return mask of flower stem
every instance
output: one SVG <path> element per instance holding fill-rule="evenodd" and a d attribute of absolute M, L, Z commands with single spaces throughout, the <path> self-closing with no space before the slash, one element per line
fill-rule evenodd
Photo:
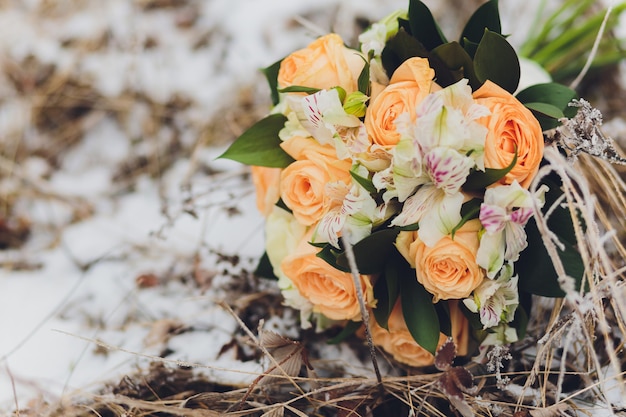
<path fill-rule="evenodd" d="M 363 292 L 359 271 L 358 270 L 354 253 L 352 246 L 349 242 L 350 232 L 345 228 L 343 229 L 341 238 L 345 249 L 346 255 L 354 283 L 356 291 L 362 318 L 365 330 L 365 335 L 368 345 L 373 366 L 379 385 L 383 390 L 382 379 L 377 360 L 376 351 L 371 334 L 371 331 L 369 323 L 369 313 L 366 307 Z"/>

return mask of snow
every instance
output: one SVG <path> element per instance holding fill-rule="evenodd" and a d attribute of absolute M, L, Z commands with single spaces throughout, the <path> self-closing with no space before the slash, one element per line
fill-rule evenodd
<path fill-rule="evenodd" d="M 137 102 L 124 122 L 104 108 L 80 141 L 62 154 L 57 168 L 38 156 L 31 156 L 18 168 L 28 181 L 42 185 L 51 197 L 29 198 L 16 204 L 35 226 L 33 237 L 22 248 L 0 252 L 0 261 L 25 261 L 42 267 L 29 270 L 0 270 L 0 413 L 14 408 L 16 399 L 22 405 L 36 396 L 54 402 L 73 392 L 92 392 L 145 364 L 168 349 L 167 361 L 197 363 L 198 370 L 224 383 L 247 384 L 261 371 L 259 363 L 237 361 L 232 351 L 221 351 L 240 327 L 236 320 L 217 303 L 229 295 L 223 269 L 251 268 L 263 249 L 263 218 L 256 212 L 252 188 L 241 165 L 227 160 L 216 160 L 226 145 L 193 150 L 193 155 L 184 155 L 157 179 L 142 173 L 128 189 L 114 181 L 114 171 L 131 153 L 164 145 L 160 143 L 131 144 L 142 136 L 150 112 L 146 103 Z M 258 69 L 305 45 L 317 34 L 312 26 L 354 38 L 353 16 L 377 19 L 407 5 L 405 0 L 348 1 L 220 0 L 189 2 L 182 8 L 142 10 L 139 3 L 120 0 L 74 2 L 70 1 L 14 0 L 0 5 L 0 46 L 4 58 L 17 63 L 31 55 L 90 84 L 104 97 L 123 100 L 125 92 L 143 95 L 161 105 L 178 96 L 189 100 L 191 105 L 172 116 L 184 140 L 194 144 L 204 124 L 235 102 L 237 87 L 266 88 Z M 0 99 L 0 137 L 40 140 L 30 126 L 32 110 L 25 98 L 15 97 L 6 79 L 0 79 L 0 93 L 11 100 Z M 371 376 L 372 369 L 364 368 L 351 350 L 342 346 L 325 346 L 320 358 L 333 358 L 350 374 Z M 297 337 L 296 316 L 266 318 L 265 326 L 288 337 Z M 238 268 L 222 262 L 215 253 L 240 254 L 243 263 Z M 212 285 L 199 288 L 192 280 L 197 270 L 214 278 Z M 135 282 L 143 274 L 154 274 L 159 284 L 145 289 Z M 67 47 L 67 41 L 105 42 L 104 47 Z M 5 179 L 0 184 L 2 194 L 20 189 L 19 182 Z M 167 335 L 163 329 L 177 323 L 190 330 Z M 201 175 L 193 170 L 197 160 L 213 172 Z M 312 24 L 307 28 L 293 21 L 299 15 Z M 436 15 L 441 13 L 440 2 L 429 2 Z M 524 19 L 516 12 L 504 20 Z M 268 100 L 264 89 L 256 100 Z M 159 133 L 164 139 L 173 133 L 167 130 Z M 186 212 L 191 205 L 197 218 Z M 237 208 L 235 216 L 225 207 Z M 193 264 L 200 253 L 201 265 Z"/>

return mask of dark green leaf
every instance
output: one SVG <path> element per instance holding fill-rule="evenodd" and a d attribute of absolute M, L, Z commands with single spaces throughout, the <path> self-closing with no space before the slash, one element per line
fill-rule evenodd
<path fill-rule="evenodd" d="M 358 78 L 358 90 L 365 95 L 369 95 L 370 85 L 370 66 L 369 61 L 366 60 L 365 64 Z"/>
<path fill-rule="evenodd" d="M 293 213 L 291 209 L 288 207 L 287 206 L 282 198 L 279 198 L 275 205 L 280 208 L 292 214 Z"/>
<path fill-rule="evenodd" d="M 338 256 L 345 256 L 343 252 L 339 251 L 330 244 L 326 244 L 316 255 L 318 257 L 327 262 L 331 266 L 343 272 L 350 272 L 347 262 L 343 265 L 338 262 Z"/>
<path fill-rule="evenodd" d="M 387 228 L 375 232 L 359 241 L 353 246 L 353 250 L 355 257 L 358 270 L 362 274 L 374 274 L 383 272 L 389 256 L 395 249 L 394 242 L 400 230 Z M 337 256 L 337 263 L 348 269 L 348 261 L 345 252 Z"/>
<path fill-rule="evenodd" d="M 519 277 L 519 286 L 520 290 L 534 294 L 552 297 L 560 297 L 564 295 L 558 283 L 558 278 L 555 270 L 536 225 L 535 220 L 531 218 L 525 228 L 527 235 L 528 247 L 521 253 L 520 258 L 516 265 Z M 560 177 L 556 174 L 552 173 L 542 179 L 541 183 L 548 186 L 549 190 L 545 195 L 544 213 L 551 209 L 551 214 L 547 222 L 548 227 L 565 247 L 564 251 L 558 251 L 567 274 L 576 280 L 576 288 L 579 289 L 584 275 L 584 265 L 581 257 L 576 248 L 577 241 L 571 216 L 568 208 L 561 206 L 552 207 L 562 194 Z"/>
<path fill-rule="evenodd" d="M 269 85 L 271 93 L 271 97 L 273 105 L 277 105 L 279 102 L 278 84 L 277 82 L 278 74 L 282 60 L 282 59 L 273 64 L 261 70 L 265 75 Z"/>
<path fill-rule="evenodd" d="M 556 83 L 545 83 L 531 86 L 518 93 L 516 97 L 522 104 L 533 103 L 545 103 L 554 106 L 562 111 L 564 116 L 568 118 L 574 117 L 578 109 L 568 105 L 572 100 L 578 98 L 577 93 L 572 89 L 566 86 Z M 537 118 L 541 125 L 543 130 L 548 130 L 560 125 L 560 122 L 552 117 L 538 115 Z"/>
<path fill-rule="evenodd" d="M 462 187 L 465 192 L 481 190 L 498 181 L 511 171 L 517 162 L 517 150 L 511 162 L 507 167 L 499 169 L 491 168 L 486 168 L 484 172 L 477 170 L 471 172 L 468 176 L 465 183 Z"/>
<path fill-rule="evenodd" d="M 453 239 L 455 234 L 467 221 L 480 217 L 479 216 L 482 199 L 474 198 L 462 204 L 461 213 L 462 218 L 458 225 L 456 225 L 451 231 L 451 235 Z"/>
<path fill-rule="evenodd" d="M 466 38 L 462 38 L 461 43 L 464 49 L 472 59 L 475 55 L 476 51 L 478 47 L 478 43 L 477 42 L 473 42 Z"/>
<path fill-rule="evenodd" d="M 440 328 L 438 316 L 432 301 L 432 295 L 428 293 L 424 287 L 417 281 L 414 270 L 404 261 L 399 268 L 400 294 L 401 304 L 403 315 L 409 331 L 416 342 L 422 347 L 434 355 L 437 348 L 440 332 Z"/>
<path fill-rule="evenodd" d="M 405 226 L 397 227 L 398 230 L 403 231 L 415 231 L 419 230 L 419 223 L 415 223 L 413 224 L 407 225 Z"/>
<path fill-rule="evenodd" d="M 501 34 L 501 25 L 498 4 L 498 0 L 490 0 L 482 5 L 475 11 L 466 24 L 461 36 L 461 41 L 465 38 L 472 42 L 478 44 L 481 40 L 486 29 L 496 33 Z"/>
<path fill-rule="evenodd" d="M 264 252 L 260 259 L 258 264 L 253 274 L 259 277 L 277 280 L 279 278 L 274 274 L 273 267 L 266 252 Z"/>
<path fill-rule="evenodd" d="M 535 114 L 541 116 L 545 116 L 554 119 L 559 119 L 564 117 L 562 110 L 555 106 L 551 104 L 538 102 L 531 102 L 523 104 Z"/>
<path fill-rule="evenodd" d="M 431 57 L 436 57 L 454 74 L 454 80 L 447 85 L 450 85 L 463 78 L 467 78 L 469 81 L 473 89 L 477 89 L 480 85 L 480 83 L 476 77 L 472 60 L 468 53 L 463 49 L 459 43 L 455 42 L 450 42 L 439 46 L 431 51 Z M 438 83 L 443 86 L 438 78 L 441 78 L 438 73 L 437 79 Z"/>
<path fill-rule="evenodd" d="M 350 170 L 350 173 L 353 179 L 367 191 L 370 193 L 375 193 L 377 192 L 376 188 L 371 180 L 363 177 L 354 172 L 355 171 Z"/>
<path fill-rule="evenodd" d="M 409 22 L 412 36 L 422 43 L 426 48 L 427 50 L 431 50 L 438 46 L 447 42 L 447 41 L 441 30 L 437 24 L 429 8 L 422 2 L 418 0 L 410 0 L 408 11 Z"/>
<path fill-rule="evenodd" d="M 412 57 L 428 57 L 428 52 L 424 46 L 417 40 L 407 33 L 404 29 L 400 29 L 395 36 L 388 40 L 381 54 L 381 58 L 383 66 L 387 74 L 391 76 L 395 71 L 403 62 Z"/>
<path fill-rule="evenodd" d="M 343 342 L 347 338 L 354 334 L 362 325 L 362 322 L 348 321 L 340 332 L 336 336 L 332 338 L 327 341 L 328 344 L 337 344 Z"/>
<path fill-rule="evenodd" d="M 439 321 L 440 327 L 440 332 L 448 336 L 452 336 L 452 327 L 451 323 L 450 314 L 449 303 L 445 301 L 441 301 L 434 304 L 435 311 L 436 310 Z"/>
<path fill-rule="evenodd" d="M 402 313 L 409 331 L 417 343 L 419 345 L 434 355 L 437 349 L 437 345 L 439 341 L 439 320 L 432 301 L 432 295 L 419 283 L 415 277 L 415 272 L 414 270 L 412 279 L 401 279 L 401 292 L 400 301 L 402 304 Z"/>
<path fill-rule="evenodd" d="M 261 120 L 246 131 L 219 157 L 234 160 L 243 164 L 259 166 L 283 168 L 294 162 L 293 158 L 283 150 L 280 146 L 281 141 L 278 135 L 279 131 L 283 128 L 287 118 L 281 114 L 272 114 Z"/>
<path fill-rule="evenodd" d="M 486 30 L 479 44 L 474 57 L 474 67 L 477 78 L 481 83 L 490 80 L 511 93 L 515 92 L 519 83 L 520 73 L 520 65 L 515 50 L 501 34 Z"/>
<path fill-rule="evenodd" d="M 373 310 L 374 315 L 377 322 L 383 328 L 388 329 L 388 319 L 396 303 L 399 293 L 398 282 L 399 278 L 398 273 L 398 266 L 403 260 L 397 251 L 393 251 L 388 260 L 385 266 L 385 273 L 379 277 L 374 286 L 374 294 L 377 301 L 377 305 Z"/>
<path fill-rule="evenodd" d="M 525 306 L 526 304 L 521 301 L 517 308 L 515 314 L 514 318 L 510 325 L 512 327 L 516 329 L 519 341 L 525 337 L 526 333 L 527 326 L 529 321 L 529 316 Z M 524 295 L 520 293 L 520 300 Z"/>
<path fill-rule="evenodd" d="M 531 218 L 525 228 L 527 235 L 528 246 L 521 254 L 519 260 L 515 263 L 518 267 L 519 283 L 520 290 L 546 297 L 562 297 L 566 295 L 560 288 L 557 274 L 537 228 L 535 221 Z M 563 239 L 564 251 L 558 250 L 558 254 L 564 266 L 566 274 L 575 280 L 577 289 L 580 288 L 585 267 L 580 255 L 573 245 Z"/>
<path fill-rule="evenodd" d="M 291 86 L 278 90 L 279 93 L 299 93 L 314 94 L 320 91 L 320 89 L 319 88 L 315 88 L 303 86 Z"/>

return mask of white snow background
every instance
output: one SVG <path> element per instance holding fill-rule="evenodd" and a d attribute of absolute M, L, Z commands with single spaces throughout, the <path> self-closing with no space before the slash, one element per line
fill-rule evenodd
<path fill-rule="evenodd" d="M 406 0 L 315 0 L 216 0 L 179 2 L 183 7 L 146 9 L 141 6 L 149 1 L 113 0 L 55 1 L 54 14 L 41 15 L 46 0 L 0 1 L 0 59 L 19 62 L 30 55 L 89 81 L 103 97 L 117 97 L 125 91 L 141 92 L 155 102 L 166 103 L 174 97 L 185 97 L 192 104 L 175 115 L 183 140 L 194 152 L 179 159 L 157 179 L 141 176 L 131 189 L 122 189 L 113 181 L 113 169 L 129 155 L 133 138 L 141 135 L 142 106 L 133 109 L 125 126 L 105 112 L 93 120 L 83 139 L 62 155 L 59 167 L 52 169 L 43 159 L 33 156 L 14 169 L 20 179 L 44 185 L 46 192 L 63 198 L 31 198 L 18 203 L 21 211 L 33 224 L 33 235 L 21 249 L 0 251 L 3 266 L 17 261 L 41 266 L 30 270 L 0 269 L 0 414 L 35 399 L 54 402 L 75 391 L 96 391 L 107 381 L 115 381 L 168 349 L 167 359 L 202 364 L 198 370 L 224 383 L 249 383 L 261 369 L 257 363 L 236 361 L 231 353 L 218 354 L 240 325 L 217 303 L 229 295 L 220 278 L 224 269 L 252 268 L 263 250 L 263 221 L 255 208 L 253 190 L 245 175 L 248 169 L 231 161 L 215 159 L 228 144 L 194 148 L 203 127 L 213 119 L 229 124 L 229 106 L 236 102 L 238 91 L 248 88 L 254 102 L 269 107 L 269 91 L 259 70 L 311 41 L 316 36 L 334 29 L 354 44 L 354 16 L 375 20 L 409 4 Z M 14 95 L 3 80 L 0 84 L 0 139 L 22 131 L 26 140 L 38 140 L 30 128 L 29 98 Z M 520 42 L 535 13 L 536 0 L 514 5 L 502 1 L 503 26 L 514 44 Z M 85 55 L 63 46 L 68 39 L 96 39 L 105 32 L 110 46 Z M 267 324 L 285 336 L 296 337 L 295 320 L 266 318 Z M 195 283 L 167 277 L 192 277 L 199 271 L 214 279 L 204 290 Z M 330 346 L 326 359 L 356 363 L 348 351 Z M 135 279 L 142 274 L 154 274 L 160 285 L 141 289 Z M 76 204 L 90 205 L 92 213 L 77 221 L 71 218 Z M 0 173 L 0 194 L 20 184 Z M 242 261 L 235 267 L 222 260 L 217 253 L 238 254 Z M 166 338 L 160 338 L 171 325 L 194 329 Z M 436 16 L 444 16 L 444 2 L 427 1 Z M 147 40 L 157 41 L 154 48 L 143 47 Z M 184 23 L 190 13 L 196 17 L 191 25 Z M 102 349 L 94 340 L 118 349 Z M 452 25 L 455 19 L 443 18 L 444 24 Z M 197 217 L 184 212 L 192 206 Z M 201 254 L 201 266 L 193 262 Z M 197 172 L 198 165 L 211 169 Z"/>

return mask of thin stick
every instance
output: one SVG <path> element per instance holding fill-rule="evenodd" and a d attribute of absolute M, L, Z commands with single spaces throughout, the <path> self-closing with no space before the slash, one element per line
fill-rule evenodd
<path fill-rule="evenodd" d="M 593 46 L 589 56 L 584 66 L 578 76 L 574 79 L 570 85 L 570 88 L 576 89 L 584 77 L 586 75 L 594 60 L 607 24 L 608 19 L 612 11 L 613 7 L 609 6 L 606 12 Z"/>
<path fill-rule="evenodd" d="M 379 369 L 374 345 L 369 324 L 369 313 L 366 307 L 360 277 L 356 263 L 356 261 L 352 246 L 349 242 L 349 238 L 350 234 L 348 230 L 344 228 L 342 232 L 342 240 L 350 269 L 356 290 L 358 301 L 365 330 L 365 334 L 369 349 L 372 362 L 378 383 L 381 388 L 383 387 L 381 374 Z"/>

